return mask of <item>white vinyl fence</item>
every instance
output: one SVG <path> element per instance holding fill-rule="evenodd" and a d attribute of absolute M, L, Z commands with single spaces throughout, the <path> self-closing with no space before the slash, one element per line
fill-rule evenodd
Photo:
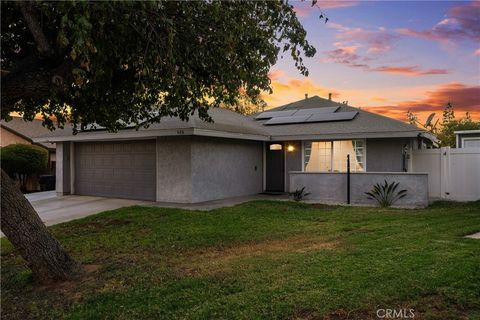
<path fill-rule="evenodd" d="M 413 150 L 412 159 L 412 164 L 413 172 L 424 172 L 428 173 L 429 195 L 430 199 L 446 199 L 458 201 L 474 201 L 480 199 L 480 148 L 461 148 L 457 149 L 448 147 L 437 149 Z"/>

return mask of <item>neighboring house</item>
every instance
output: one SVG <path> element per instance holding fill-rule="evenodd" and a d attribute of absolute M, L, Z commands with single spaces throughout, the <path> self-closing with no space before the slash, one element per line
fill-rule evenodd
<path fill-rule="evenodd" d="M 194 115 L 187 123 L 175 118 L 165 118 L 159 123 L 138 130 L 128 128 L 113 134 L 103 130 L 84 131 L 72 136 L 71 130 L 59 130 L 33 141 L 57 144 L 57 193 L 62 194 L 75 194 L 140 199 L 164 202 L 192 203 L 265 192 L 286 192 L 299 186 L 298 182 L 291 184 L 292 177 L 304 173 L 343 175 L 346 169 L 346 154 L 350 155 L 352 172 L 366 172 L 365 177 L 377 178 L 378 172 L 397 173 L 406 177 L 405 171 L 411 171 L 410 155 L 412 150 L 430 145 L 433 137 L 423 130 L 399 121 L 315 96 L 248 117 L 225 109 L 209 110 L 213 123 L 204 122 Z M 429 189 L 424 185 L 418 184 L 418 188 Z M 377 172 L 372 177 L 368 172 Z"/>
<path fill-rule="evenodd" d="M 456 137 L 456 147 L 459 148 L 480 148 L 480 130 L 466 130 L 462 131 L 454 131 L 454 133 Z"/>
<path fill-rule="evenodd" d="M 25 144 L 34 144 L 42 147 L 47 150 L 49 155 L 48 157 L 49 161 L 48 166 L 50 172 L 55 173 L 56 153 L 56 147 L 55 143 L 41 142 L 34 142 L 33 139 L 38 137 L 47 135 L 51 132 L 42 125 L 42 121 L 36 119 L 32 121 L 25 121 L 19 117 L 13 117 L 12 120 L 7 122 L 3 120 L 0 121 L 0 147 L 4 147 L 12 144 L 16 144 L 20 143 Z"/>

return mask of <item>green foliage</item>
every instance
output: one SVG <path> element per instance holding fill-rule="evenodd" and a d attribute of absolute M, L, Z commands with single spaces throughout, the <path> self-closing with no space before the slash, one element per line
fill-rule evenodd
<path fill-rule="evenodd" d="M 416 309 L 415 319 L 476 319 L 480 308 L 480 240 L 462 238 L 480 229 L 480 202 L 461 204 L 435 204 L 423 210 L 333 206 L 320 208 L 296 202 L 255 201 L 228 208 L 206 211 L 191 211 L 172 208 L 137 207 L 124 208 L 53 226 L 49 229 L 78 261 L 101 267 L 97 272 L 92 272 L 82 281 L 74 281 L 58 288 L 40 288 L 25 275 L 25 263 L 3 237 L 1 241 L 2 249 L 1 287 L 2 319 L 293 319 L 297 318 L 320 319 L 375 319 L 375 309 L 383 307 L 405 306 Z"/>
<path fill-rule="evenodd" d="M 281 55 L 289 53 L 301 75 L 309 75 L 303 61 L 303 57 L 313 57 L 316 51 L 306 40 L 306 32 L 297 18 L 292 6 L 286 1 L 135 1 L 109 2 L 74 1 L 56 2 L 38 1 L 29 3 L 38 14 L 37 18 L 41 23 L 43 33 L 54 52 L 53 58 L 38 55 L 37 46 L 17 4 L 12 2 L 2 2 L 2 69 L 15 71 L 8 74 L 12 77 L 26 65 L 25 60 L 40 59 L 40 72 L 46 68 L 55 75 L 49 83 L 55 84 L 47 95 L 31 97 L 25 96 L 11 111 L 19 112 L 27 119 L 33 119 L 36 113 L 41 113 L 47 125 L 52 126 L 52 115 L 62 124 L 68 118 L 76 127 L 92 124 L 101 125 L 114 132 L 129 123 L 140 125 L 158 121 L 165 116 L 177 116 L 185 120 L 196 111 L 203 120 L 210 120 L 207 110 L 213 107 L 238 105 L 242 97 L 257 105 L 262 91 L 271 91 L 268 71 Z M 30 65 L 27 72 L 39 71 Z"/>
<path fill-rule="evenodd" d="M 12 144 L 5 147 L 1 148 L 1 168 L 14 179 L 20 180 L 22 189 L 25 187 L 26 178 L 31 175 L 43 173 L 47 169 L 48 161 L 48 151 L 41 147 L 35 145 L 23 144 Z"/>
<path fill-rule="evenodd" d="M 375 184 L 370 192 L 365 192 L 368 196 L 368 198 L 376 201 L 382 207 L 389 207 L 394 204 L 398 200 L 404 198 L 407 194 L 407 190 L 404 189 L 397 191 L 399 184 L 398 182 L 393 182 L 389 183 L 385 180 L 383 184 L 379 183 Z"/>
<path fill-rule="evenodd" d="M 289 194 L 295 201 L 299 201 L 304 200 L 302 199 L 310 194 L 310 193 L 305 192 L 305 187 L 300 188 L 302 189 L 297 189 L 293 192 L 289 193 Z"/>
<path fill-rule="evenodd" d="M 456 139 L 454 131 L 469 130 L 476 130 L 480 129 L 480 121 L 473 121 L 467 114 L 466 117 L 458 120 L 454 119 L 447 122 L 443 124 L 441 128 L 437 134 L 438 139 L 441 141 L 441 146 L 446 147 L 444 146 L 456 147 Z"/>
<path fill-rule="evenodd" d="M 456 147 L 456 139 L 454 131 L 469 130 L 476 130 L 480 129 L 480 121 L 473 121 L 468 112 L 467 112 L 463 118 L 457 119 L 456 120 L 453 103 L 448 102 L 444 108 L 440 124 L 440 128 L 438 128 L 439 118 L 434 121 L 435 113 L 430 114 L 425 123 L 425 124 L 420 123 L 417 116 L 413 113 L 409 111 L 407 113 L 407 118 L 410 124 L 418 125 L 418 124 L 430 132 L 436 135 L 439 140 L 442 147 L 448 146 L 452 147 Z"/>
<path fill-rule="evenodd" d="M 480 122 L 473 121 L 467 112 L 463 118 L 457 120 L 455 116 L 454 109 L 453 105 L 449 102 L 444 108 L 440 130 L 437 132 L 437 136 L 441 142 L 441 146 L 443 147 L 447 146 L 454 147 L 456 146 L 456 138 L 454 132 L 455 131 L 480 129 Z"/>

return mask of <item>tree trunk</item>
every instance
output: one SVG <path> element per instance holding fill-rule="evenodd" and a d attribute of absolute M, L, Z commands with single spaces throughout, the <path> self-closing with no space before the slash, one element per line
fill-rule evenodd
<path fill-rule="evenodd" d="M 5 172 L 1 169 L 1 230 L 19 252 L 22 257 L 26 260 L 29 267 L 42 283 L 46 283 L 71 279 L 79 274 L 80 270 L 80 265 L 74 261 L 55 238 L 49 232 L 34 209 L 25 197 L 15 185 Z"/>

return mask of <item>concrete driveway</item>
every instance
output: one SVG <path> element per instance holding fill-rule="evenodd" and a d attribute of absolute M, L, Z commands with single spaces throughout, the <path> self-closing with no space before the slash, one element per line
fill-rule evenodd
<path fill-rule="evenodd" d="M 99 197 L 74 195 L 57 197 L 55 190 L 28 194 L 25 195 L 37 212 L 42 220 L 47 226 L 81 218 L 105 211 L 136 205 L 184 209 L 189 210 L 209 210 L 237 205 L 246 202 L 254 200 L 288 200 L 288 196 L 284 195 L 280 195 L 276 196 L 261 194 L 249 196 L 237 197 L 194 204 L 153 202 L 147 201 Z"/>
<path fill-rule="evenodd" d="M 72 195 L 73 196 L 61 196 L 57 197 L 55 191 L 42 192 L 29 194 L 25 195 L 39 215 L 42 220 L 47 226 L 81 218 L 104 211 L 117 209 L 123 207 L 138 205 L 151 205 L 152 202 L 136 200 L 108 198 Z"/>

